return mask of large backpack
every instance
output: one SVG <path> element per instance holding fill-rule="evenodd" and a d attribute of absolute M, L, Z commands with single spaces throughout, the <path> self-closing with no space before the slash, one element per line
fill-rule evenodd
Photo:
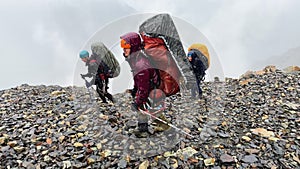
<path fill-rule="evenodd" d="M 145 49 L 144 50 L 145 54 L 150 61 L 153 68 L 155 68 L 157 73 L 159 77 L 159 81 L 155 86 L 163 91 L 164 91 L 165 95 L 170 96 L 175 94 L 180 90 L 179 83 L 179 79 L 181 76 L 180 72 L 176 65 L 176 64 L 173 59 L 171 59 L 169 51 L 165 48 L 163 43 L 158 43 L 162 39 L 156 38 L 143 37 L 145 45 Z M 153 47 L 148 43 L 151 38 L 151 41 L 156 40 L 157 44 Z"/>
<path fill-rule="evenodd" d="M 184 50 L 177 31 L 175 26 L 170 15 L 166 14 L 159 14 L 145 21 L 139 28 L 139 32 L 143 40 L 144 44 L 145 53 L 150 57 L 155 66 L 159 71 L 161 82 L 159 88 L 164 92 L 166 96 L 170 96 L 175 94 L 180 91 L 180 87 L 181 83 L 186 83 L 186 77 L 194 78 L 192 73 L 189 68 L 188 63 L 186 59 Z"/>
<path fill-rule="evenodd" d="M 188 51 L 194 50 L 199 58 L 203 64 L 204 68 L 204 71 L 208 69 L 210 65 L 210 56 L 207 48 L 206 45 L 198 43 L 194 44 L 192 44 L 188 49 Z"/>
<path fill-rule="evenodd" d="M 96 42 L 91 45 L 92 54 L 95 55 L 98 60 L 96 61 L 100 63 L 100 61 L 104 62 L 110 69 L 111 71 L 112 77 L 117 77 L 120 73 L 120 67 L 119 63 L 111 51 L 101 42 Z"/>

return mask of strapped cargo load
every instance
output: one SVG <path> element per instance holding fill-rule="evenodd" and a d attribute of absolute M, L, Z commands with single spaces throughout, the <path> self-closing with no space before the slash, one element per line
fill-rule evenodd
<path fill-rule="evenodd" d="M 170 15 L 166 14 L 160 14 L 146 20 L 139 28 L 139 32 L 144 42 L 145 53 L 150 57 L 154 64 L 155 68 L 159 69 L 161 78 L 161 84 L 160 89 L 164 91 L 167 97 L 177 93 L 183 85 L 190 82 L 192 83 L 196 80 L 192 72 L 189 68 L 189 64 L 186 58 L 184 50 L 174 23 Z"/>
<path fill-rule="evenodd" d="M 120 67 L 119 63 L 111 51 L 101 42 L 96 42 L 91 45 L 92 55 L 96 55 L 97 57 L 95 58 L 99 58 L 99 60 L 107 64 L 113 73 L 113 77 L 117 77 L 120 73 Z"/>
<path fill-rule="evenodd" d="M 194 43 L 196 44 L 192 44 L 188 49 L 188 51 L 194 50 L 199 58 L 203 64 L 205 68 L 206 71 L 209 68 L 210 64 L 210 56 L 207 48 L 206 45 L 198 43 Z"/>

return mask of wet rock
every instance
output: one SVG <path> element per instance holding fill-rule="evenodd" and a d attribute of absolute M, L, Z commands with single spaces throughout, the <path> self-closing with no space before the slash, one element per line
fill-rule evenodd
<path fill-rule="evenodd" d="M 255 134 L 260 135 L 264 137 L 268 137 L 275 136 L 275 134 L 271 131 L 269 131 L 263 128 L 258 128 L 254 129 L 251 129 L 252 133 Z"/>
<path fill-rule="evenodd" d="M 222 168 L 218 166 L 214 166 L 214 167 L 211 168 L 213 169 L 220 169 Z M 227 168 L 229 169 L 229 167 Z"/>
<path fill-rule="evenodd" d="M 65 91 L 54 91 L 50 94 L 53 96 L 57 96 L 65 93 Z"/>
<path fill-rule="evenodd" d="M 30 162 L 24 161 L 23 163 L 22 161 L 22 166 L 28 169 L 35 169 L 36 167 Z"/>
<path fill-rule="evenodd" d="M 282 70 L 286 71 L 284 72 L 290 73 L 300 71 L 300 67 L 296 66 L 290 66 Z"/>
<path fill-rule="evenodd" d="M 233 157 L 227 154 L 222 154 L 220 157 L 221 162 L 224 163 L 230 163 L 235 162 Z"/>
<path fill-rule="evenodd" d="M 136 127 L 137 117 L 128 104 L 132 99 L 130 95 L 121 93 L 114 96 L 118 101 L 114 104 L 106 104 L 98 103 L 96 98 L 95 102 L 89 103 L 89 94 L 85 88 L 52 86 L 34 86 L 24 85 L 5 90 L 0 90 L 0 164 L 13 167 L 32 166 L 39 168 L 136 168 L 148 160 L 148 168 L 219 168 L 297 168 L 299 164 L 299 130 L 298 124 L 300 120 L 298 116 L 299 108 L 299 72 L 286 73 L 270 67 L 261 71 L 257 71 L 239 79 L 228 78 L 224 81 L 212 82 L 205 82 L 201 84 L 203 91 L 203 100 L 190 100 L 190 92 L 184 93 L 165 98 L 168 109 L 164 114 L 167 120 L 179 129 L 171 128 L 167 130 L 154 131 L 145 138 L 137 138 L 130 131 Z M 122 158 L 125 152 L 130 154 L 130 159 Z M 92 96 L 97 98 L 97 93 L 91 89 Z M 187 132 L 194 137 L 188 137 L 183 132 Z M 153 118 L 148 120 L 151 127 Z"/>
<path fill-rule="evenodd" d="M 86 167 L 85 163 L 78 162 L 74 162 L 76 163 L 72 165 L 73 168 L 78 169 L 83 168 L 85 165 Z"/>
<path fill-rule="evenodd" d="M 65 136 L 61 135 L 63 136 L 61 136 L 58 138 L 59 142 L 63 142 L 65 138 Z"/>
<path fill-rule="evenodd" d="M 248 155 L 244 156 L 241 160 L 246 163 L 254 163 L 258 161 L 257 157 L 254 155 Z"/>
<path fill-rule="evenodd" d="M 222 138 L 227 138 L 231 136 L 227 133 L 224 133 L 218 132 L 218 136 L 220 136 Z"/>
<path fill-rule="evenodd" d="M 3 146 L 2 148 L 1 146 L 1 151 L 4 152 L 8 151 L 10 148 L 9 146 Z"/>
<path fill-rule="evenodd" d="M 282 148 L 277 144 L 275 142 L 274 147 L 274 149 L 275 153 L 279 155 L 283 155 L 284 153 L 283 148 Z"/>
<path fill-rule="evenodd" d="M 51 159 L 47 154 L 45 157 L 44 155 L 44 162 L 48 162 L 52 160 Z"/>
<path fill-rule="evenodd" d="M 58 156 L 58 152 L 53 152 L 49 153 L 49 156 L 55 158 Z"/>
<path fill-rule="evenodd" d="M 121 159 L 118 163 L 118 167 L 123 168 L 125 168 L 127 165 L 127 161 L 125 159 Z"/>
<path fill-rule="evenodd" d="M 83 147 L 83 144 L 78 142 L 77 142 L 73 144 L 75 145 L 73 146 L 78 147 Z"/>
<path fill-rule="evenodd" d="M 72 166 L 70 161 L 63 161 L 63 169 L 71 168 L 71 166 Z"/>
<path fill-rule="evenodd" d="M 11 147 L 15 147 L 13 146 L 17 145 L 17 141 L 11 141 L 6 144 L 10 146 Z"/>
<path fill-rule="evenodd" d="M 252 139 L 247 136 L 243 136 L 242 139 L 248 142 L 251 141 L 251 140 Z"/>
<path fill-rule="evenodd" d="M 175 169 L 179 168 L 178 167 L 178 161 L 176 159 L 172 158 L 171 158 L 169 162 L 171 167 Z"/>
<path fill-rule="evenodd" d="M 210 166 L 214 165 L 215 161 L 215 158 L 207 158 L 209 159 L 205 159 L 204 162 L 205 166 Z"/>
<path fill-rule="evenodd" d="M 94 163 L 95 163 L 96 160 L 92 158 L 88 158 L 87 161 L 88 164 L 90 165 Z"/>
<path fill-rule="evenodd" d="M 101 156 L 104 158 L 109 156 L 113 153 L 112 152 L 111 150 L 105 150 L 101 152 Z"/>
<path fill-rule="evenodd" d="M 272 73 L 276 71 L 277 70 L 276 66 L 272 65 L 268 66 L 267 66 L 262 70 L 267 73 Z"/>
<path fill-rule="evenodd" d="M 256 149 L 245 149 L 245 153 L 246 152 L 250 154 L 256 154 L 260 152 L 260 150 Z"/>
<path fill-rule="evenodd" d="M 19 153 L 25 150 L 25 147 L 16 146 L 18 147 L 13 147 L 14 150 Z"/>
<path fill-rule="evenodd" d="M 6 139 L 5 137 L 0 137 L 0 145 L 3 145 L 5 143 Z"/>
<path fill-rule="evenodd" d="M 188 148 L 181 149 L 176 152 L 176 154 L 181 160 L 185 160 L 185 161 L 189 158 L 193 156 L 193 155 L 197 153 L 197 151 L 191 147 L 186 147 Z"/>
<path fill-rule="evenodd" d="M 164 153 L 163 156 L 167 158 L 168 157 L 176 156 L 176 154 L 174 153 L 172 153 L 168 151 Z M 181 153 L 181 152 L 180 151 L 180 153 Z"/>
<path fill-rule="evenodd" d="M 147 169 L 149 165 L 149 161 L 147 160 L 143 161 L 139 166 L 139 169 Z"/>
<path fill-rule="evenodd" d="M 76 159 L 79 161 L 81 161 L 86 157 L 82 154 L 78 154 L 80 155 L 76 156 Z"/>

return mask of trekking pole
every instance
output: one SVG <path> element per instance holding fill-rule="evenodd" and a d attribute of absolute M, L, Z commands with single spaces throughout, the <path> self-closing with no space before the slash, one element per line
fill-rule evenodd
<path fill-rule="evenodd" d="M 153 118 L 169 126 L 170 127 L 174 128 L 174 129 L 183 133 L 193 138 L 195 137 L 193 136 L 181 129 L 172 124 L 165 121 L 157 117 L 146 111 L 139 109 L 139 111 L 140 111 L 144 114 L 148 115 Z"/>
<path fill-rule="evenodd" d="M 105 96 L 106 93 L 106 85 L 105 80 L 102 80 L 103 88 L 102 86 L 102 91 Z"/>
<path fill-rule="evenodd" d="M 88 91 L 90 100 L 90 103 L 92 103 L 92 99 L 91 92 L 89 87 L 89 83 L 83 76 L 82 78 L 84 79 L 86 87 Z"/>

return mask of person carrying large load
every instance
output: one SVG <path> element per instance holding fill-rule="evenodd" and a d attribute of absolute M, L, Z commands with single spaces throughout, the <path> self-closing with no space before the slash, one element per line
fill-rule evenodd
<path fill-rule="evenodd" d="M 189 61 L 191 65 L 191 68 L 195 75 L 196 80 L 196 84 L 191 88 L 191 97 L 194 99 L 196 96 L 196 90 L 198 90 L 199 95 L 198 95 L 201 100 L 202 94 L 202 90 L 200 86 L 202 80 L 203 81 L 205 78 L 205 71 L 209 68 L 210 64 L 210 56 L 207 48 L 204 44 L 196 43 L 197 44 L 193 44 L 188 48 L 188 52 L 187 56 Z"/>
<path fill-rule="evenodd" d="M 108 78 L 114 78 L 118 76 L 119 76 L 120 72 L 120 67 L 119 63 L 116 58 L 110 50 L 101 42 L 96 42 L 91 44 L 92 55 L 96 57 L 97 59 L 97 61 L 101 61 L 103 62 L 108 66 L 111 71 L 111 76 Z"/>
<path fill-rule="evenodd" d="M 107 103 L 106 98 L 107 98 L 112 102 L 114 102 L 113 96 L 107 91 L 108 89 L 109 78 L 113 78 L 118 76 L 120 72 L 120 67 L 118 62 L 114 56 L 111 51 L 109 51 L 105 45 L 101 42 L 96 42 L 91 45 L 92 54 L 90 57 L 88 51 L 84 50 L 79 53 L 80 57 L 82 61 L 86 63 L 86 65 L 88 68 L 88 73 L 84 75 L 82 73 L 81 76 L 84 80 L 86 76 L 87 77 L 91 77 L 93 79 L 89 82 L 86 81 L 86 86 L 88 87 L 92 85 L 96 85 L 96 90 L 102 100 L 103 103 Z"/>
<path fill-rule="evenodd" d="M 133 98 L 132 108 L 134 111 L 138 111 L 138 129 L 135 134 L 139 137 L 145 137 L 148 130 L 148 116 L 137 110 L 146 110 L 148 106 L 148 98 L 151 90 L 155 89 L 158 85 L 158 73 L 156 69 L 154 69 L 149 60 L 145 55 L 143 51 L 141 40 L 139 34 L 132 32 L 125 34 L 120 37 L 121 41 L 120 44 L 123 49 L 123 55 L 130 66 L 133 77 L 134 83 L 134 87 L 131 91 Z"/>
<path fill-rule="evenodd" d="M 195 82 L 195 78 L 192 72 L 189 67 L 189 64 L 185 56 L 185 52 L 178 33 L 176 29 L 175 25 L 170 15 L 166 14 L 158 14 L 148 19 L 139 26 L 139 32 L 143 40 L 144 46 L 144 50 L 146 54 L 151 60 L 154 67 L 159 70 L 160 77 L 161 81 L 159 89 L 161 89 L 167 97 L 175 94 L 179 92 L 180 88 L 184 88 L 184 86 L 190 86 L 191 83 Z"/>

